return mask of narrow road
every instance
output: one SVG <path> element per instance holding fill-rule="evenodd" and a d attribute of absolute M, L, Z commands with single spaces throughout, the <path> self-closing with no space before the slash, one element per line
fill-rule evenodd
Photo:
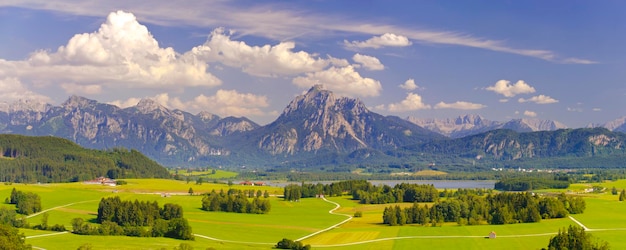
<path fill-rule="evenodd" d="M 571 216 L 568 216 L 569 218 L 584 229 L 584 231 L 589 231 L 592 230 L 588 228 L 583 224 Z"/>
<path fill-rule="evenodd" d="M 295 240 L 296 241 L 301 241 L 316 235 L 333 229 L 351 220 L 353 217 L 349 215 L 336 213 L 333 211 L 335 211 L 341 207 L 338 203 L 331 201 L 328 200 L 324 197 L 321 198 L 326 202 L 336 205 L 336 207 L 335 208 L 330 210 L 329 213 L 331 214 L 344 216 L 349 217 L 343 221 L 342 221 L 327 228 L 313 233 L 300 238 Z"/>
<path fill-rule="evenodd" d="M 71 206 L 77 204 L 91 202 L 98 201 L 100 200 L 89 200 L 87 201 L 83 201 L 71 203 L 55 207 L 44 210 L 41 211 L 27 216 L 25 217 L 28 218 L 34 217 L 36 216 L 46 212 L 60 208 Z"/>

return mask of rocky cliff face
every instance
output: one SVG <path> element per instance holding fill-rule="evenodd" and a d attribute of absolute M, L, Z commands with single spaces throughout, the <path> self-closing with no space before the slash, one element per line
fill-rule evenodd
<path fill-rule="evenodd" d="M 223 119 L 205 112 L 195 115 L 178 110 L 170 110 L 149 99 L 141 100 L 136 106 L 125 109 L 76 96 L 72 96 L 60 106 L 56 107 L 49 105 L 26 105 L 22 102 L 9 105 L 4 109 L 0 110 L 0 133 L 16 133 L 30 135 L 53 135 L 69 139 L 87 147 L 101 149 L 117 147 L 134 148 L 164 164 L 178 164 L 195 161 L 199 157 L 203 157 L 211 155 L 228 155 L 229 151 L 213 141 L 218 141 L 219 137 L 256 128 L 258 125 L 248 119 L 231 117 Z"/>
<path fill-rule="evenodd" d="M 430 139 L 438 136 L 431 132 L 420 127 L 397 118 L 381 116 L 368 110 L 360 100 L 344 97 L 337 97 L 332 92 L 325 90 L 320 86 L 315 86 L 305 94 L 297 97 L 287 106 L 277 120 L 257 131 L 256 144 L 260 149 L 274 155 L 284 154 L 291 155 L 301 152 L 313 153 L 322 152 L 337 152 L 342 153 L 351 152 L 358 149 L 371 148 L 378 149 L 393 148 Z"/>

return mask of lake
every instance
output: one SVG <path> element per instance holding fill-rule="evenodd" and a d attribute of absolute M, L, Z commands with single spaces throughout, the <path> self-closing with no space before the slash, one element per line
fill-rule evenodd
<path fill-rule="evenodd" d="M 394 186 L 401 183 L 420 184 L 432 184 L 438 189 L 460 189 L 458 188 L 474 189 L 478 188 L 483 189 L 494 189 L 495 180 L 370 180 L 368 181 L 374 185 L 383 185 Z M 280 182 L 264 181 L 267 185 L 274 186 L 283 187 L 289 184 L 299 184 L 302 182 Z M 316 183 L 329 184 L 333 182 L 339 182 L 337 181 L 319 181 L 315 182 L 304 182 L 307 183 Z"/>

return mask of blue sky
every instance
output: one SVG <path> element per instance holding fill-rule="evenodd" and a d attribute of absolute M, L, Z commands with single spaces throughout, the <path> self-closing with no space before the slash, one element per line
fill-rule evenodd
<path fill-rule="evenodd" d="M 626 46 L 626 3 L 618 1 L 255 1 L 103 1 L 94 3 L 69 1 L 9 0 L 0 4 L 0 102 L 11 103 L 18 100 L 34 99 L 58 105 L 73 94 L 124 107 L 134 105 L 142 98 L 153 98 L 165 106 L 192 112 L 206 111 L 223 116 L 246 116 L 263 125 L 276 118 L 292 98 L 318 83 L 340 95 L 360 98 L 372 110 L 381 114 L 430 118 L 447 118 L 465 114 L 478 114 L 488 119 L 501 121 L 517 118 L 553 119 L 574 128 L 593 123 L 604 123 L 625 115 L 626 93 Z"/>

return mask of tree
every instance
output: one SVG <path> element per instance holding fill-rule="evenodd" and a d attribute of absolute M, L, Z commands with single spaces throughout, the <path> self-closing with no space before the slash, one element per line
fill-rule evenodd
<path fill-rule="evenodd" d="M 194 194 L 194 192 L 192 188 L 190 187 L 188 191 L 189 194 L 192 195 Z"/>
<path fill-rule="evenodd" d="M 563 231 L 559 230 L 559 233 L 555 236 L 550 238 L 548 246 L 549 250 L 573 249 L 588 250 L 605 250 L 610 248 L 607 242 L 597 240 L 593 239 L 591 235 L 586 233 L 583 228 L 576 226 L 570 225 L 567 230 L 564 229 Z"/>
<path fill-rule="evenodd" d="M 196 185 L 202 185 L 203 181 L 204 183 L 204 178 L 203 177 L 199 177 L 196 181 Z"/>
<path fill-rule="evenodd" d="M 232 180 L 228 180 L 227 184 L 230 188 L 233 184 Z"/>
<path fill-rule="evenodd" d="M 624 188 L 620 193 L 619 197 L 619 201 L 623 201 L 626 200 L 626 191 Z"/>
<path fill-rule="evenodd" d="M 615 186 L 613 186 L 611 191 L 612 195 L 617 195 L 618 193 L 618 191 Z"/>
<path fill-rule="evenodd" d="M 31 246 L 25 243 L 25 238 L 24 234 L 20 234 L 17 228 L 14 228 L 9 225 L 5 224 L 0 224 L 0 248 L 5 249 L 13 249 L 18 250 L 27 249 L 31 249 Z"/>
<path fill-rule="evenodd" d="M 215 170 L 217 169 L 212 169 L 211 172 L 212 175 L 215 175 L 217 171 Z"/>

